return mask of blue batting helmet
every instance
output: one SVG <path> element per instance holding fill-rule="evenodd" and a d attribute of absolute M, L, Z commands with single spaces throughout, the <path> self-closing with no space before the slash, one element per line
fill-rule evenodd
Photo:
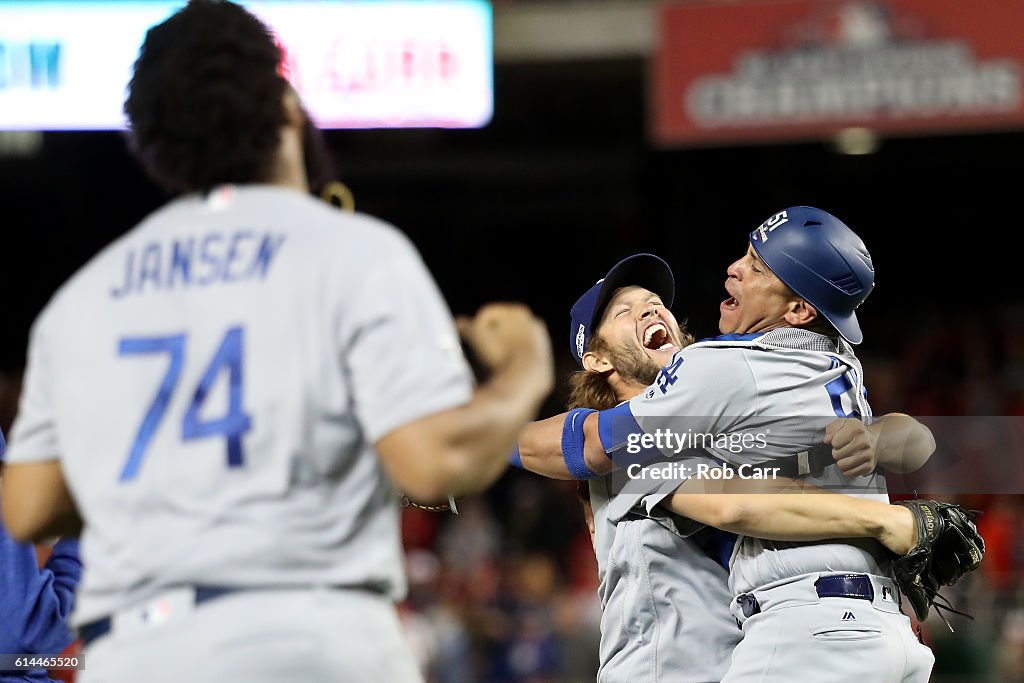
<path fill-rule="evenodd" d="M 789 288 L 812 305 L 849 343 L 858 344 L 864 339 L 854 310 L 867 298 L 874 285 L 874 270 L 871 257 L 862 240 L 845 224 L 825 211 L 807 206 L 793 206 L 773 215 L 750 234 L 750 242 L 759 257 Z"/>
<path fill-rule="evenodd" d="M 581 364 L 591 337 L 616 289 L 626 286 L 640 286 L 660 296 L 666 307 L 672 307 L 674 295 L 674 277 L 670 267 L 663 259 L 652 254 L 642 253 L 627 257 L 611 268 L 605 276 L 583 294 L 571 308 L 570 350 L 577 363 Z"/>

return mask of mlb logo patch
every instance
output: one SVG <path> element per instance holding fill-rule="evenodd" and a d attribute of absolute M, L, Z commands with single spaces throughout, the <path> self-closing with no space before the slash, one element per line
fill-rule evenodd
<path fill-rule="evenodd" d="M 152 624 L 158 624 L 167 621 L 172 613 L 171 605 L 169 600 L 165 598 L 150 604 L 143 611 L 141 617 L 144 622 Z"/>
<path fill-rule="evenodd" d="M 233 204 L 235 196 L 235 191 L 233 186 L 229 185 L 222 185 L 213 190 L 209 195 L 207 199 L 207 204 L 210 210 L 217 211 L 222 211 L 228 208 Z"/>

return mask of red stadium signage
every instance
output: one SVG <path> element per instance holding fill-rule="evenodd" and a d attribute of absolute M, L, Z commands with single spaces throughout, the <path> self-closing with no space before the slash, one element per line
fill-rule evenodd
<path fill-rule="evenodd" d="M 988 0 L 966 4 L 961 0 L 768 0 L 757 2 L 691 2 L 663 5 L 659 10 L 659 35 L 653 67 L 652 138 L 663 146 L 816 139 L 850 127 L 866 127 L 883 133 L 918 134 L 1024 127 L 1024 3 L 1019 0 Z"/>

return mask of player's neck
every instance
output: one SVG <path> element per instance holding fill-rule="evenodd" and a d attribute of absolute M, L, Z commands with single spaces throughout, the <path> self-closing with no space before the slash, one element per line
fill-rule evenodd
<path fill-rule="evenodd" d="M 303 156 L 302 130 L 292 125 L 286 125 L 281 128 L 280 135 L 280 143 L 268 182 L 269 184 L 296 190 L 303 193 L 308 193 L 309 189 Z"/>
<path fill-rule="evenodd" d="M 617 399 L 619 402 L 628 400 L 642 393 L 646 386 L 633 379 L 624 378 L 616 372 L 608 379 Z"/>

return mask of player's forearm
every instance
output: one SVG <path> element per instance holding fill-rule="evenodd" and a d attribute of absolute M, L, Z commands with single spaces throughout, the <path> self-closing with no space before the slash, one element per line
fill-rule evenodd
<path fill-rule="evenodd" d="M 934 452 L 936 447 L 935 441 L 930 429 L 909 415 L 898 413 L 891 413 L 877 419 L 868 427 L 877 437 L 876 449 L 879 467 L 894 473 L 905 473 L 912 472 L 923 466 Z"/>
<path fill-rule="evenodd" d="M 518 446 L 522 467 L 531 472 L 553 479 L 573 479 L 564 460 L 561 447 L 561 439 L 565 414 L 561 414 L 556 416 L 528 424 L 519 434 Z"/>
<path fill-rule="evenodd" d="M 36 542 L 62 535 L 75 536 L 81 531 L 82 523 L 74 503 L 65 485 L 58 460 L 34 463 L 5 464 L 1 484 L 0 499 L 2 503 L 3 521 L 8 534 L 17 542 Z"/>
<path fill-rule="evenodd" d="M 525 362 L 515 362 L 508 365 L 475 391 L 471 400 L 463 406 L 431 415 L 397 429 L 381 438 L 376 445 L 381 460 L 392 479 L 405 494 L 418 502 L 427 503 L 442 501 L 449 495 L 465 495 L 481 491 L 499 477 L 508 465 L 508 456 L 522 427 L 535 416 L 551 385 L 549 375 Z"/>
<path fill-rule="evenodd" d="M 917 538 L 913 517 L 904 507 L 873 500 L 832 493 L 801 479 L 772 477 L 765 479 L 734 478 L 727 480 L 688 479 L 662 505 L 679 514 L 723 530 L 769 540 L 797 542 L 810 542 L 841 538 L 873 538 L 898 554 L 905 554 L 915 545 Z"/>
<path fill-rule="evenodd" d="M 508 455 L 515 446 L 520 430 L 535 417 L 551 388 L 548 378 L 528 364 L 517 364 L 498 374 L 476 391 L 471 402 L 459 410 L 460 428 L 452 434 L 451 443 L 445 457 L 447 485 L 450 492 L 464 494 L 476 492 L 488 486 L 504 472 L 508 463 Z"/>
<path fill-rule="evenodd" d="M 674 494 L 667 504 L 674 512 L 726 531 L 775 541 L 818 541 L 836 538 L 875 538 L 898 552 L 905 552 L 912 547 L 915 539 L 912 515 L 904 508 L 876 501 L 822 492 L 820 496 L 799 493 L 767 494 Z"/>
<path fill-rule="evenodd" d="M 565 413 L 527 425 L 520 434 L 518 444 L 521 461 L 524 469 L 555 479 L 583 479 L 592 478 L 610 473 L 615 467 L 613 462 L 606 454 L 601 442 L 598 425 L 599 413 L 592 412 L 588 414 L 577 413 L 578 418 L 574 423 L 570 414 Z M 564 446 L 572 437 L 566 435 L 574 431 L 582 449 L 576 459 L 576 471 L 570 469 Z"/>

